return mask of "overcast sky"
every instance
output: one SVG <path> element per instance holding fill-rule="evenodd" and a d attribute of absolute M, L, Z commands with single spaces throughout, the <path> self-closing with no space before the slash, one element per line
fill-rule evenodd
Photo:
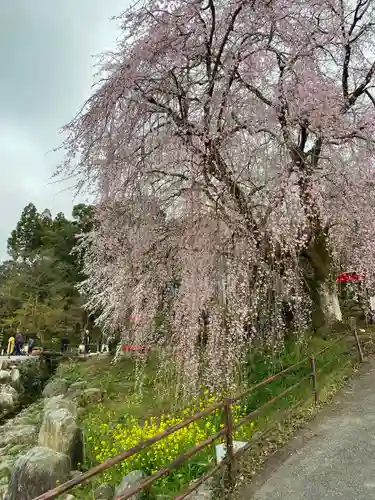
<path fill-rule="evenodd" d="M 50 178 L 59 159 L 57 154 L 47 152 L 60 144 L 59 128 L 73 117 L 88 96 L 93 79 L 93 56 L 114 46 L 118 33 L 116 23 L 108 19 L 126 8 L 129 0 L 0 0 L 0 167 L 1 171 L 0 190 L 0 259 L 6 257 L 6 239 L 18 220 L 23 207 L 31 201 L 40 209 L 49 208 L 54 212 L 62 211 L 69 215 L 73 204 L 73 190 L 67 190 L 67 185 L 51 183 Z"/>

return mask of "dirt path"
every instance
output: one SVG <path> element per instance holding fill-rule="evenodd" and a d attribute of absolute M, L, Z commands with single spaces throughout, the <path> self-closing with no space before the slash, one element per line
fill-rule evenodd
<path fill-rule="evenodd" d="M 296 436 L 285 449 L 270 461 L 261 475 L 253 482 L 252 486 L 245 488 L 241 496 L 245 500 L 375 500 L 375 359 L 362 366 L 360 375 L 350 382 L 338 395 L 330 406 L 323 410 L 315 421 L 311 423 Z"/>

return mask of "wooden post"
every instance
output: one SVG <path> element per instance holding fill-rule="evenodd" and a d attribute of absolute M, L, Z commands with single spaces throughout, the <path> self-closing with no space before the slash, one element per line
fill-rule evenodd
<path fill-rule="evenodd" d="M 353 317 L 351 317 L 350 320 L 350 325 L 354 335 L 357 349 L 359 361 L 362 362 L 360 363 L 364 362 L 364 357 L 363 353 L 358 334 L 357 329 L 356 323 L 356 319 Z"/>
<path fill-rule="evenodd" d="M 233 422 L 231 402 L 230 398 L 224 398 L 224 416 L 226 435 L 225 433 L 226 441 L 226 455 L 228 462 L 227 468 L 228 474 L 228 481 L 230 488 L 234 483 L 234 476 L 233 467 L 234 463 L 233 436 Z"/>
<path fill-rule="evenodd" d="M 314 402 L 315 406 L 317 406 L 319 402 L 318 388 L 317 381 L 316 362 L 315 357 L 311 356 L 310 360 L 312 373 L 311 372 L 312 378 L 313 392 L 314 398 Z"/>

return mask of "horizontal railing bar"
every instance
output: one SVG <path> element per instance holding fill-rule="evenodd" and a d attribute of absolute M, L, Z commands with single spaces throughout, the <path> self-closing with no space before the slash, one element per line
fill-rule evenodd
<path fill-rule="evenodd" d="M 332 360 L 331 360 L 319 367 L 320 368 L 316 370 L 316 374 L 319 374 L 326 368 L 331 364 L 332 364 Z"/>
<path fill-rule="evenodd" d="M 247 390 L 231 398 L 230 399 L 232 403 L 237 401 L 248 395 L 253 392 L 257 389 L 275 380 L 281 376 L 291 371 L 297 367 L 309 361 L 311 357 L 306 357 L 295 364 L 288 367 L 281 371 L 254 385 Z"/>
<path fill-rule="evenodd" d="M 304 398 L 298 402 L 286 411 L 283 412 L 280 417 L 277 418 L 274 423 L 273 423 L 260 435 L 254 436 L 254 438 L 250 440 L 247 444 L 240 448 L 234 453 L 234 457 L 236 458 L 243 453 L 249 449 L 267 436 L 274 426 L 278 423 L 289 414 L 293 413 L 297 408 L 312 398 L 310 394 L 309 396 Z"/>
<path fill-rule="evenodd" d="M 330 363 L 326 363 L 326 364 L 319 368 L 319 370 L 317 370 L 317 374 L 321 374 L 325 367 L 326 368 L 329 364 Z M 349 359 L 344 365 L 342 365 L 341 369 L 345 368 L 354 362 L 352 361 L 354 360 Z"/>
<path fill-rule="evenodd" d="M 168 428 L 164 431 L 144 441 L 116 456 L 111 458 L 104 462 L 92 468 L 88 471 L 76 477 L 37 497 L 33 500 L 51 500 L 64 493 L 70 490 L 74 487 L 84 482 L 94 476 L 114 466 L 135 454 L 147 448 L 153 444 L 165 438 L 179 430 L 223 407 L 224 402 L 219 402 L 189 417 L 183 421 Z"/>
<path fill-rule="evenodd" d="M 315 358 L 316 358 L 330 349 L 338 343 L 346 338 L 350 335 L 351 335 L 351 332 L 349 332 L 344 335 L 340 337 L 324 348 L 319 351 L 315 354 Z"/>
<path fill-rule="evenodd" d="M 169 473 L 173 469 L 177 467 L 184 462 L 206 447 L 211 444 L 217 439 L 222 436 L 226 434 L 226 429 L 224 428 L 212 435 L 197 445 L 191 448 L 183 454 L 178 457 L 167 465 L 152 475 L 146 478 L 138 484 L 129 489 L 123 496 L 116 497 L 115 500 L 127 500 L 131 498 L 134 494 L 144 489 L 156 480 Z"/>
<path fill-rule="evenodd" d="M 307 379 L 311 377 L 311 372 L 309 374 L 302 378 L 295 384 L 289 387 L 273 398 L 255 410 L 244 417 L 235 424 L 234 423 L 233 430 L 237 429 L 245 424 L 249 420 L 255 416 L 259 416 L 263 411 L 273 404 L 279 399 L 286 395 L 299 386 Z"/>

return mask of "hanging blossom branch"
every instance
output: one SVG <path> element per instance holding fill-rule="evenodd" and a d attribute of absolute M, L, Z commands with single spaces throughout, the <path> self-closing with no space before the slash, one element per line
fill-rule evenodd
<path fill-rule="evenodd" d="M 101 82 L 79 115 L 64 128 L 66 157 L 60 171 L 75 175 L 97 195 L 97 225 L 82 246 L 85 251 L 85 270 L 87 277 L 82 289 L 89 295 L 88 309 L 102 311 L 98 321 L 104 329 L 117 330 L 129 341 L 169 345 L 190 389 L 203 379 L 208 385 L 231 383 L 236 368 L 254 339 L 269 345 L 281 343 L 286 329 L 303 330 L 310 323 L 310 308 L 321 308 L 328 319 L 327 284 L 344 248 L 347 264 L 368 269 L 374 254 L 373 234 L 374 208 L 372 201 L 375 109 L 370 88 L 374 80 L 375 58 L 371 45 L 374 34 L 372 1 L 318 0 L 302 10 L 296 0 L 267 2 L 255 0 L 177 0 L 170 2 L 144 0 L 121 15 L 122 35 L 117 51 L 104 58 Z M 327 269 L 318 269 L 316 254 L 323 251 Z M 155 328 L 155 317 L 163 311 L 164 329 Z M 317 289 L 319 301 L 311 291 L 311 282 Z M 357 226 L 355 242 L 349 230 Z"/>

